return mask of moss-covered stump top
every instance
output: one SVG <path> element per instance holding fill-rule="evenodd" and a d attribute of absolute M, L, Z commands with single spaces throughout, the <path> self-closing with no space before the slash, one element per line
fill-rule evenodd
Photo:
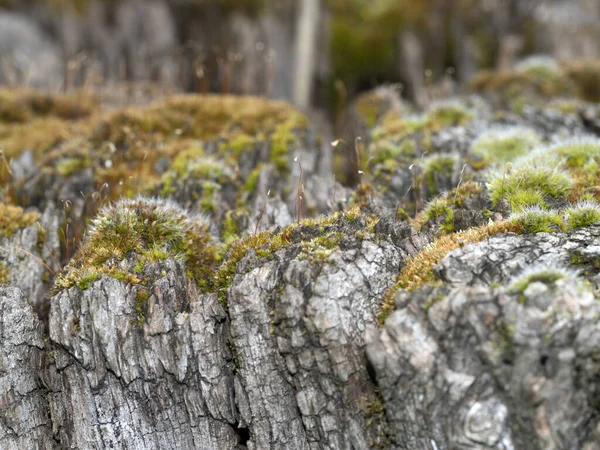
<path fill-rule="evenodd" d="M 132 283 L 143 283 L 142 275 L 146 264 L 173 258 L 184 261 L 188 275 L 200 287 L 207 287 L 216 263 L 216 249 L 208 232 L 208 226 L 203 218 L 189 216 L 174 204 L 164 201 L 139 197 L 134 199 L 122 199 L 111 205 L 103 208 L 92 222 L 81 247 L 73 259 L 57 279 L 55 285 L 56 291 L 76 286 L 83 290 L 101 274 L 106 275 Z"/>

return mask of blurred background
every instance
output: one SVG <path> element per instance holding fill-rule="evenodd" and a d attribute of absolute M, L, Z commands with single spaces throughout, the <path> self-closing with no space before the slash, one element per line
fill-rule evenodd
<path fill-rule="evenodd" d="M 454 91 L 481 69 L 504 69 L 512 66 L 515 60 L 531 54 L 547 54 L 559 61 L 598 59 L 600 51 L 600 1 L 596 0 L 0 0 L 0 85 L 36 87 L 56 91 L 86 89 L 102 96 L 106 104 L 142 103 L 147 99 L 174 92 L 210 92 L 257 95 L 287 100 L 302 108 L 326 111 L 332 118 L 360 93 L 382 83 L 392 83 L 407 98 L 422 106 L 429 102 L 433 88 Z"/>

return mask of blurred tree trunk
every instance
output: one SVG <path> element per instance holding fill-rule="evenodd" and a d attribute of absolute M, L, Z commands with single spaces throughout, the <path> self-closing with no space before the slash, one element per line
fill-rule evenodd
<path fill-rule="evenodd" d="M 310 105 L 312 88 L 314 76 L 315 63 L 317 58 L 316 53 L 316 47 L 318 31 L 320 9 L 319 0 L 300 0 L 299 5 L 300 11 L 298 17 L 296 39 L 295 76 L 293 90 L 293 100 L 296 105 L 302 108 L 306 108 Z"/>

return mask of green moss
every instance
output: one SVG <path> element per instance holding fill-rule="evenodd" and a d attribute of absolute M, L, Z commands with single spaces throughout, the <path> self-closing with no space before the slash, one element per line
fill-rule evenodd
<path fill-rule="evenodd" d="M 189 173 L 190 164 L 200 160 L 206 156 L 202 147 L 203 146 L 196 146 L 180 152 L 173 160 L 171 167 L 171 170 L 175 171 L 179 175 L 183 175 Z"/>
<path fill-rule="evenodd" d="M 519 165 L 515 164 L 514 168 L 508 172 L 496 171 L 491 174 L 487 186 L 491 202 L 494 206 L 499 204 L 502 200 L 508 201 L 511 211 L 517 212 L 528 206 L 540 204 L 543 198 L 564 199 L 571 188 L 571 179 L 566 172 L 557 168 L 545 165 Z"/>
<path fill-rule="evenodd" d="M 252 149 L 255 143 L 255 139 L 254 137 L 244 133 L 238 133 L 221 145 L 224 151 L 230 151 L 237 155 L 239 155 L 247 150 Z"/>
<path fill-rule="evenodd" d="M 271 137 L 271 149 L 270 158 L 275 168 L 281 172 L 285 172 L 289 171 L 289 156 L 290 148 L 296 143 L 296 138 L 293 132 L 294 126 L 294 122 L 288 121 L 278 126 Z"/>
<path fill-rule="evenodd" d="M 388 164 L 390 161 L 393 162 L 405 161 L 413 159 L 416 155 L 416 147 L 414 141 L 406 139 L 398 143 L 386 140 L 380 142 L 374 143 L 371 148 L 372 157 L 371 157 L 370 162 L 372 166 L 379 164 Z"/>
<path fill-rule="evenodd" d="M 429 203 L 423 213 L 417 218 L 415 225 L 419 231 L 426 223 L 432 222 L 439 225 L 443 232 L 450 233 L 454 231 L 454 211 L 450 205 L 448 199 L 444 198 L 436 198 Z"/>
<path fill-rule="evenodd" d="M 305 252 L 310 252 L 313 248 L 318 249 L 322 257 L 321 262 L 330 255 L 339 238 L 329 227 L 358 220 L 362 217 L 359 208 L 354 208 L 343 214 L 338 212 L 330 216 L 314 219 L 306 219 L 297 224 L 290 224 L 277 232 L 267 231 L 243 237 L 231 243 L 226 252 L 222 263 L 214 275 L 213 280 L 214 290 L 222 304 L 227 308 L 227 292 L 236 272 L 237 265 L 250 250 L 255 250 L 257 258 L 270 258 L 278 250 L 293 244 L 299 244 Z M 323 226 L 323 231 L 315 235 L 314 230 L 318 231 Z M 311 244 L 314 239 L 318 243 Z M 367 227 L 371 221 L 367 220 Z"/>
<path fill-rule="evenodd" d="M 82 93 L 68 94 L 50 94 L 45 92 L 32 90 L 22 90 L 16 89 L 6 90 L 0 89 L 0 122 L 11 123 L 24 123 L 33 120 L 34 118 L 53 117 L 59 118 L 65 120 L 74 120 L 87 117 L 97 110 L 97 104 L 93 97 Z"/>
<path fill-rule="evenodd" d="M 565 221 L 569 227 L 569 228 L 574 229 L 585 227 L 600 223 L 600 205 L 595 202 L 587 200 L 586 202 L 585 200 L 577 203 L 577 204 L 570 207 L 565 210 Z"/>
<path fill-rule="evenodd" d="M 213 213 L 217 211 L 217 206 L 214 199 L 214 196 L 217 191 L 220 190 L 220 184 L 210 181 L 203 181 L 202 184 L 202 196 L 200 200 L 200 205 L 203 212 L 208 214 Z"/>
<path fill-rule="evenodd" d="M 248 193 L 253 193 L 255 190 L 261 173 L 263 168 L 263 164 L 258 164 L 252 171 L 248 176 L 244 184 L 244 191 Z"/>
<path fill-rule="evenodd" d="M 521 226 L 526 230 L 532 233 L 547 232 L 564 231 L 566 228 L 565 224 L 559 213 L 555 211 L 542 209 L 538 206 L 532 206 L 525 209 L 518 213 L 511 214 L 510 219 L 512 222 Z"/>
<path fill-rule="evenodd" d="M 189 275 L 201 288 L 205 288 L 216 263 L 216 249 L 208 232 L 207 224 L 201 220 L 189 217 L 181 210 L 167 202 L 149 199 L 138 198 L 136 199 L 121 199 L 114 205 L 103 208 L 99 214 L 93 221 L 82 246 L 75 257 L 56 280 L 55 290 L 67 289 L 75 285 L 85 287 L 99 275 L 104 274 L 129 283 L 138 284 L 140 280 L 136 274 L 145 262 L 155 262 L 170 258 L 184 260 Z M 127 269 L 117 263 L 127 261 Z"/>
<path fill-rule="evenodd" d="M 226 213 L 222 223 L 221 232 L 221 239 L 226 246 L 230 244 L 239 237 L 240 230 L 238 230 L 238 224 L 236 220 L 236 215 L 235 211 L 231 210 Z"/>
<path fill-rule="evenodd" d="M 76 284 L 78 288 L 82 290 L 86 290 L 92 282 L 96 280 L 98 278 L 99 274 L 95 272 L 91 272 L 93 273 L 82 274 L 82 276 L 78 279 Z"/>
<path fill-rule="evenodd" d="M 374 142 L 384 139 L 392 139 L 396 140 L 404 137 L 427 129 L 429 123 L 426 116 L 413 115 L 401 117 L 398 117 L 394 115 L 387 115 L 382 121 L 381 125 L 374 129 L 372 138 Z"/>
<path fill-rule="evenodd" d="M 85 160 L 78 158 L 67 158 L 59 161 L 55 166 L 57 173 L 63 177 L 67 177 L 76 171 L 85 168 L 86 164 Z"/>
<path fill-rule="evenodd" d="M 485 164 L 504 162 L 512 162 L 518 157 L 522 156 L 542 143 L 541 138 L 535 131 L 527 128 L 519 127 L 510 127 L 502 129 L 492 130 L 485 132 L 476 139 L 471 148 L 471 152 L 478 157 L 482 159 Z"/>
<path fill-rule="evenodd" d="M 329 258 L 334 251 L 338 248 L 338 244 L 342 234 L 338 232 L 331 232 L 311 240 L 301 242 L 301 249 L 300 259 L 307 259 L 314 263 L 322 263 L 329 262 Z"/>
<path fill-rule="evenodd" d="M 462 231 L 440 236 L 433 242 L 425 247 L 420 253 L 410 259 L 398 276 L 396 282 L 384 295 L 378 317 L 379 324 L 383 325 L 388 316 L 395 310 L 395 303 L 394 299 L 396 292 L 400 289 L 412 291 L 421 287 L 426 284 L 435 283 L 433 268 L 451 251 L 470 243 L 477 242 L 500 233 L 517 232 L 522 232 L 522 226 L 508 221 L 490 223 L 492 224 L 486 226 L 470 228 Z"/>
<path fill-rule="evenodd" d="M 457 155 L 449 154 L 441 154 L 437 155 L 434 155 L 424 160 L 423 167 L 423 175 L 424 181 L 429 191 L 430 196 L 440 191 L 438 184 L 440 179 L 447 180 L 451 180 L 454 172 L 454 167 L 458 164 L 459 158 Z"/>
<path fill-rule="evenodd" d="M 463 125 L 473 118 L 473 113 L 459 102 L 447 101 L 449 102 L 441 102 L 432 106 L 426 113 L 426 119 L 429 129 L 435 130 L 450 126 L 458 126 Z"/>
<path fill-rule="evenodd" d="M 600 139 L 590 137 L 586 138 L 580 138 L 572 139 L 555 145 L 550 149 L 562 158 L 564 158 L 566 166 L 570 168 L 582 168 L 592 160 L 594 160 L 600 156 Z"/>

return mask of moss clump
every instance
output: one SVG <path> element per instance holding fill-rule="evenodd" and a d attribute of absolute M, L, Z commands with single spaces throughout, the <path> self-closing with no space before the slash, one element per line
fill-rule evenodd
<path fill-rule="evenodd" d="M 400 117 L 394 114 L 388 114 L 382 120 L 381 125 L 374 129 L 372 138 L 374 142 L 384 139 L 398 139 L 427 129 L 428 123 L 426 116 L 422 115 L 411 115 Z"/>
<path fill-rule="evenodd" d="M 511 280 L 509 288 L 511 291 L 523 294 L 529 285 L 534 282 L 539 282 L 552 287 L 558 280 L 565 279 L 576 279 L 578 273 L 567 269 L 558 267 L 553 267 L 542 265 L 530 267 Z M 527 301 L 523 295 L 520 300 Z"/>
<path fill-rule="evenodd" d="M 185 262 L 188 275 L 200 288 L 208 288 L 209 280 L 216 263 L 216 250 L 208 233 L 208 226 L 202 219 L 187 216 L 181 209 L 167 202 L 139 197 L 135 199 L 121 199 L 113 205 L 103 208 L 93 221 L 80 250 L 56 281 L 55 290 L 66 289 L 76 285 L 83 289 L 101 273 L 127 282 L 136 283 L 140 281 L 135 271 L 146 262 L 153 262 L 170 258 L 180 259 Z"/>
<path fill-rule="evenodd" d="M 517 73 L 525 74 L 526 75 L 539 80 L 552 80 L 559 79 L 562 75 L 561 69 L 557 62 L 554 58 L 544 55 L 532 55 L 517 63 L 514 68 Z"/>
<path fill-rule="evenodd" d="M 503 201 L 507 201 L 512 212 L 517 212 L 528 206 L 539 205 L 547 197 L 558 200 L 565 198 L 571 188 L 572 182 L 568 173 L 558 167 L 554 167 L 543 162 L 528 163 L 516 161 L 511 170 L 491 172 L 487 186 L 491 202 L 494 206 Z"/>
<path fill-rule="evenodd" d="M 254 192 L 256 188 L 259 178 L 263 168 L 263 164 L 258 164 L 247 177 L 243 187 L 244 191 L 250 194 Z"/>
<path fill-rule="evenodd" d="M 585 137 L 572 139 L 562 142 L 551 147 L 551 151 L 553 152 L 563 159 L 567 167 L 573 169 L 580 169 L 586 166 L 590 161 L 595 160 L 600 157 L 600 139 L 593 137 Z"/>
<path fill-rule="evenodd" d="M 277 170 L 281 172 L 287 172 L 289 169 L 290 159 L 289 155 L 290 149 L 296 141 L 296 138 L 293 132 L 294 124 L 292 121 L 287 121 L 276 128 L 271 138 L 271 153 L 270 155 L 271 161 Z"/>
<path fill-rule="evenodd" d="M 583 200 L 564 210 L 564 220 L 570 229 L 575 229 L 589 226 L 600 223 L 600 206 L 597 202 L 588 200 Z"/>
<path fill-rule="evenodd" d="M 565 224 L 560 215 L 557 211 L 543 209 L 538 206 L 530 206 L 519 212 L 511 214 L 510 221 L 521 226 L 529 232 L 534 233 L 545 232 L 564 231 L 566 228 Z"/>
<path fill-rule="evenodd" d="M 449 200 L 446 198 L 436 198 L 429 203 L 423 212 L 415 221 L 416 229 L 419 230 L 427 223 L 433 223 L 440 226 L 441 232 L 450 233 L 454 231 L 454 211 L 450 204 Z"/>
<path fill-rule="evenodd" d="M 342 235 L 338 232 L 333 231 L 324 235 L 308 241 L 303 241 L 301 244 L 301 253 L 299 257 L 302 259 L 307 259 L 314 263 L 318 263 L 329 262 L 329 258 L 338 247 L 338 243 Z"/>
<path fill-rule="evenodd" d="M 229 139 L 229 140 L 222 144 L 222 151 L 228 151 L 232 152 L 236 155 L 239 155 L 246 151 L 253 148 L 255 141 L 255 137 L 244 133 L 236 133 L 236 134 Z"/>
<path fill-rule="evenodd" d="M 371 147 L 371 152 L 370 165 L 375 166 L 379 164 L 383 164 L 387 167 L 389 162 L 400 163 L 405 161 L 409 161 L 415 158 L 416 154 L 416 147 L 414 141 L 407 139 L 397 143 L 387 140 L 375 142 Z"/>
<path fill-rule="evenodd" d="M 474 117 L 473 113 L 461 103 L 457 101 L 445 101 L 432 105 L 426 114 L 426 121 L 430 130 L 437 130 L 441 128 L 452 126 L 460 126 L 465 124 Z"/>
<path fill-rule="evenodd" d="M 76 171 L 81 169 L 85 167 L 85 160 L 76 158 L 67 158 L 59 161 L 55 166 L 57 173 L 63 177 L 67 177 Z"/>
<path fill-rule="evenodd" d="M 386 291 L 378 317 L 379 324 L 382 325 L 395 308 L 394 296 L 398 289 L 404 289 L 408 291 L 412 291 L 419 288 L 425 284 L 435 282 L 433 268 L 449 253 L 453 250 L 471 243 L 479 242 L 489 237 L 502 233 L 514 232 L 518 233 L 522 232 L 522 226 L 509 221 L 501 221 L 486 226 L 470 228 L 464 231 L 442 236 L 427 246 L 407 263 L 399 275 L 394 286 Z"/>
<path fill-rule="evenodd" d="M 459 163 L 459 156 L 455 154 L 439 154 L 426 158 L 423 163 L 423 175 L 424 181 L 429 191 L 429 194 L 432 195 L 442 190 L 443 186 L 451 183 L 454 172 Z"/>
<path fill-rule="evenodd" d="M 471 153 L 480 158 L 484 164 L 504 162 L 511 162 L 517 158 L 524 155 L 529 151 L 542 144 L 541 137 L 534 130 L 522 127 L 508 127 L 487 131 L 481 134 L 474 142 L 471 148 Z"/>
<path fill-rule="evenodd" d="M 0 237 L 10 237 L 18 230 L 34 224 L 39 218 L 39 214 L 35 212 L 26 212 L 20 207 L 11 205 L 4 203 L 0 203 Z"/>

